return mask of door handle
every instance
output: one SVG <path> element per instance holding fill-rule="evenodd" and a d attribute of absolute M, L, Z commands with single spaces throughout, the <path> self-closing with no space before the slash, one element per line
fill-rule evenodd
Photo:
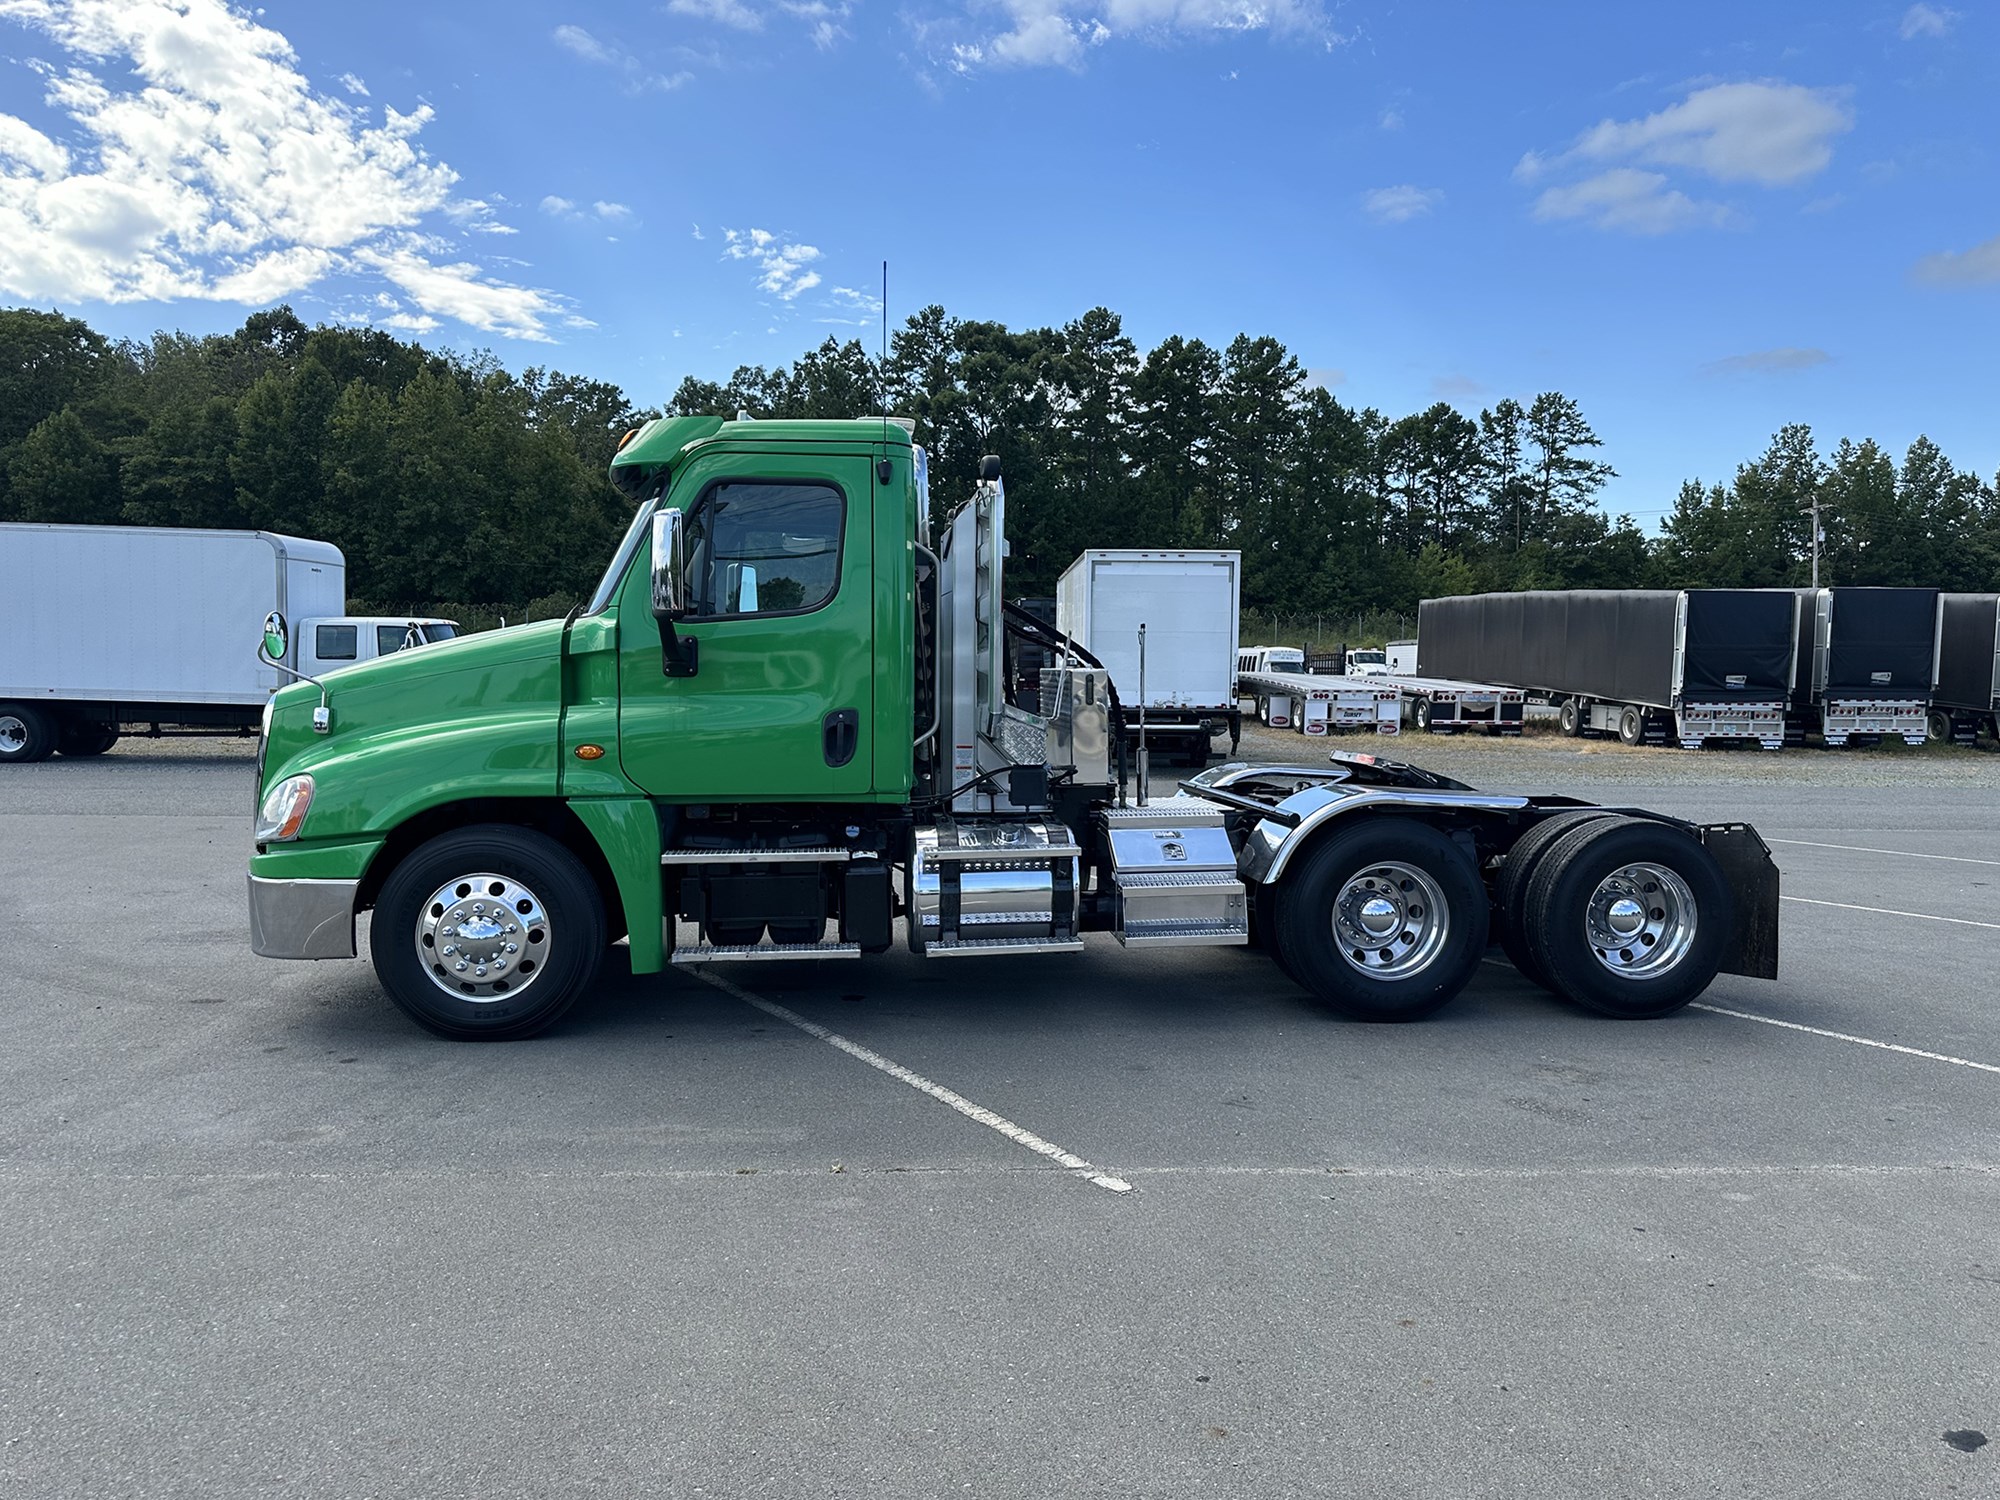
<path fill-rule="evenodd" d="M 845 708 L 828 712 L 823 718 L 823 751 L 826 765 L 831 768 L 843 767 L 853 760 L 858 744 L 859 713 L 857 709 Z"/>

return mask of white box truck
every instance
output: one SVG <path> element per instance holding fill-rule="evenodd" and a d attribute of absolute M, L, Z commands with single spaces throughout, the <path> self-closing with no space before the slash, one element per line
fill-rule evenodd
<path fill-rule="evenodd" d="M 1177 550 L 1103 549 L 1087 551 L 1064 572 L 1057 584 L 1057 627 L 1102 661 L 1118 691 L 1123 710 L 1123 732 L 1136 746 L 1142 722 L 1150 759 L 1157 764 L 1206 765 L 1212 737 L 1227 727 L 1232 754 L 1241 738 L 1241 712 L 1236 699 L 1241 558 L 1234 550 Z M 1140 628 L 1145 627 L 1144 683 L 1141 691 Z"/>
<path fill-rule="evenodd" d="M 292 675 L 257 659 L 255 644 L 262 621 L 275 610 L 296 623 L 285 665 L 306 677 L 456 633 L 452 622 L 434 619 L 364 618 L 345 614 L 345 559 L 330 543 L 256 531 L 0 523 L 0 763 L 102 754 L 133 724 L 149 732 L 242 733 L 257 730 L 268 697 Z"/>

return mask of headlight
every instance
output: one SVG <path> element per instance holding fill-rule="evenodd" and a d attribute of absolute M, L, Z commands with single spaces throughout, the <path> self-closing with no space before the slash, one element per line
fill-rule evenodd
<path fill-rule="evenodd" d="M 312 801 L 314 782 L 310 774 L 289 777 L 275 786 L 265 798 L 257 816 L 254 841 L 260 843 L 289 841 L 297 838 Z"/>

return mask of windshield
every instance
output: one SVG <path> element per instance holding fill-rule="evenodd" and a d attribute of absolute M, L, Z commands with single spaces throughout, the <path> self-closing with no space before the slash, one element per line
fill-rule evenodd
<path fill-rule="evenodd" d="M 457 634 L 456 626 L 448 622 L 434 622 L 424 627 L 424 632 L 430 642 L 436 642 L 454 638 Z"/>
<path fill-rule="evenodd" d="M 655 499 L 639 506 L 632 522 L 607 570 L 584 609 L 584 614 L 595 614 L 607 607 L 618 584 L 647 533 L 647 528 L 657 504 Z"/>
<path fill-rule="evenodd" d="M 1363 650 L 1350 653 L 1352 657 L 1357 663 L 1370 664 L 1380 664 L 1386 661 L 1385 652 Z"/>

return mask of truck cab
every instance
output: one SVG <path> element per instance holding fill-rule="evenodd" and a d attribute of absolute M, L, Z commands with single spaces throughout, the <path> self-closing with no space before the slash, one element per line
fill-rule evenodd
<path fill-rule="evenodd" d="M 299 623 L 296 670 L 309 678 L 409 648 L 456 638 L 458 631 L 456 622 L 441 619 L 391 616 L 308 618 Z"/>
<path fill-rule="evenodd" d="M 1386 652 L 1378 649 L 1350 649 L 1345 653 L 1344 674 L 1351 677 L 1388 675 L 1390 670 Z"/>
<path fill-rule="evenodd" d="M 1496 906 L 1550 986 L 1615 1015 L 1661 1014 L 1688 1002 L 1722 967 L 1775 972 L 1775 870 L 1749 830 L 1592 810 L 1570 799 L 1492 795 L 1390 760 L 1336 754 L 1324 765 L 1214 766 L 1170 788 L 1128 776 L 1117 729 L 1127 688 L 1086 647 L 1004 595 L 1005 487 L 995 458 L 933 536 L 926 455 L 898 420 L 760 421 L 681 417 L 651 421 L 622 439 L 610 476 L 635 513 L 594 595 L 568 617 L 383 655 L 276 694 L 258 748 L 259 805 L 248 877 L 253 948 L 274 959 L 352 958 L 363 912 L 381 986 L 414 1022 L 444 1037 L 499 1041 L 543 1030 L 590 989 L 607 946 L 622 941 L 637 975 L 685 964 L 856 961 L 902 942 L 923 960 L 1077 954 L 1091 932 L 1128 948 L 1261 945 L 1290 978 L 1345 1016 L 1412 1020 L 1451 1000 L 1478 967 Z M 1043 648 L 1038 713 L 1009 679 L 1010 634 Z M 266 650 L 280 655 L 289 626 L 273 615 Z"/>

